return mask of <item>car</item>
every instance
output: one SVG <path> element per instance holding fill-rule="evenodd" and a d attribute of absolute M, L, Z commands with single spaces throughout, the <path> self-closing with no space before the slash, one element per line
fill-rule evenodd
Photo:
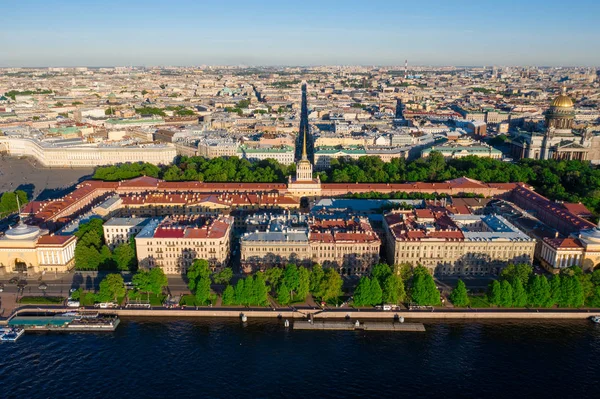
<path fill-rule="evenodd" d="M 9 284 L 11 284 L 16 285 L 19 281 L 20 280 L 16 277 L 14 277 L 9 280 Z"/>
<path fill-rule="evenodd" d="M 69 293 L 73 293 L 74 292 L 78 290 L 75 288 L 71 288 L 69 291 Z"/>
<path fill-rule="evenodd" d="M 127 290 L 133 290 L 135 288 L 132 282 L 125 282 L 124 285 Z"/>
<path fill-rule="evenodd" d="M 67 302 L 67 306 L 70 307 L 80 307 L 80 302 L 75 300 L 68 300 Z"/>
<path fill-rule="evenodd" d="M 42 290 L 46 290 L 48 287 L 48 285 L 46 283 L 42 283 L 38 285 L 38 289 Z"/>

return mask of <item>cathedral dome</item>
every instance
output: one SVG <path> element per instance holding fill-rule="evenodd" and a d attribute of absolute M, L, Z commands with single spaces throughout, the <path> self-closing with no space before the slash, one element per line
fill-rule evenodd
<path fill-rule="evenodd" d="M 567 96 L 565 87 L 563 87 L 561 95 L 555 98 L 551 104 L 552 107 L 561 108 L 571 108 L 575 105 L 574 104 L 570 97 Z"/>

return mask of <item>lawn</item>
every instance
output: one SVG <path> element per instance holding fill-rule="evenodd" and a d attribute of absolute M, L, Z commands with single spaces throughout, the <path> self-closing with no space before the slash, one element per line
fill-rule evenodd
<path fill-rule="evenodd" d="M 469 296 L 470 304 L 471 308 L 489 308 L 490 304 L 486 296 L 484 295 L 479 295 L 475 296 Z"/>
<path fill-rule="evenodd" d="M 195 296 L 192 294 L 185 294 L 187 295 L 183 295 L 180 301 L 180 305 L 191 306 L 189 307 L 196 306 L 206 306 L 210 305 L 208 303 L 203 305 L 197 304 Z M 218 298 L 218 294 L 211 293 L 209 300 L 211 305 L 215 306 Z"/>
<path fill-rule="evenodd" d="M 66 298 L 60 297 L 38 296 L 24 296 L 19 299 L 20 304 L 62 304 Z"/>
<path fill-rule="evenodd" d="M 128 293 L 129 301 L 132 302 L 148 303 L 148 299 L 151 306 L 162 306 L 167 296 L 160 294 L 162 295 L 158 295 L 151 293 L 148 297 L 148 294 L 137 291 L 129 291 Z"/>

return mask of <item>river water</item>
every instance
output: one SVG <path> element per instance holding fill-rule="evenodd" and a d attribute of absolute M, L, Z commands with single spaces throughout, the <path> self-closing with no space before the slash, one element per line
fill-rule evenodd
<path fill-rule="evenodd" d="M 281 321 L 249 320 L 246 324 L 233 320 L 198 319 L 190 320 L 126 319 L 114 333 L 26 334 L 17 343 L 0 343 L 0 398 L 173 398 L 220 397 L 227 398 L 290 397 L 342 398 L 355 397 L 511 397 L 599 397 L 597 381 L 600 377 L 600 327 L 588 321 L 555 321 L 425 322 L 427 332 L 421 333 L 293 331 L 284 327 Z"/>

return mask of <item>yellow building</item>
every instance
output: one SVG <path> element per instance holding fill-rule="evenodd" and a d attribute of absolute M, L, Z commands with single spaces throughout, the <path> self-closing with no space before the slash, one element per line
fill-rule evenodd
<path fill-rule="evenodd" d="M 67 236 L 49 235 L 47 230 L 43 230 L 36 226 L 28 226 L 21 222 L 15 227 L 6 231 L 4 236 L 0 237 L 0 269 L 6 273 L 14 273 L 21 272 L 25 273 L 54 272 L 66 272 L 73 266 L 76 241 L 76 236 Z"/>

